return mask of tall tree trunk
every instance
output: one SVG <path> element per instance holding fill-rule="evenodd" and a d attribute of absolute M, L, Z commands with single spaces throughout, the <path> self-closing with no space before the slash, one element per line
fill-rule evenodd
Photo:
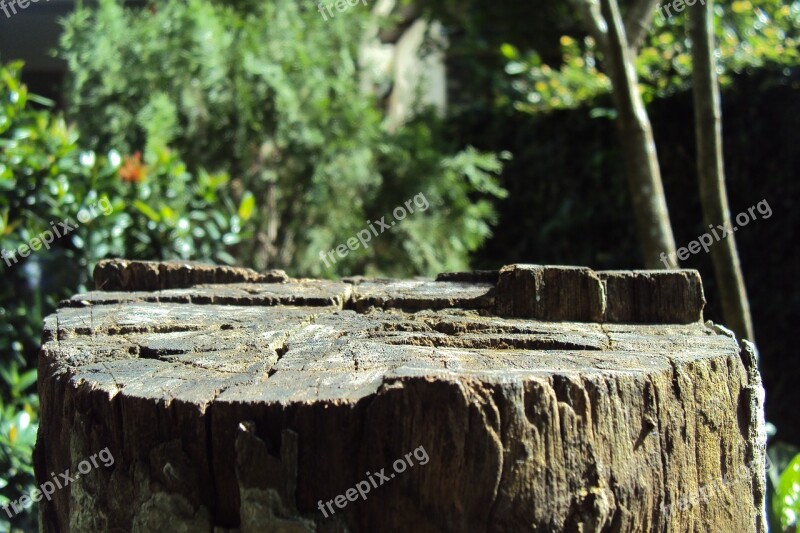
<path fill-rule="evenodd" d="M 713 0 L 709 0 L 703 5 L 696 5 L 689 9 L 689 31 L 693 48 L 693 89 L 697 151 L 697 161 L 700 195 L 705 223 L 715 227 L 720 224 L 727 228 L 732 227 L 725 185 L 721 136 L 721 113 L 720 96 L 715 62 L 713 57 L 714 39 L 712 27 L 713 21 Z M 713 246 L 711 252 L 716 277 L 720 292 L 725 323 L 733 330 L 740 339 L 753 339 L 753 331 L 749 305 L 734 236 L 732 230 L 727 237 Z"/>
<path fill-rule="evenodd" d="M 635 68 L 635 50 L 629 43 L 617 0 L 600 0 L 599 7 L 596 0 L 575 0 L 591 32 L 604 54 L 607 66 L 607 73 L 613 85 L 612 93 L 618 115 L 617 122 L 620 141 L 625 159 L 638 236 L 646 268 L 654 269 L 671 268 L 677 267 L 675 244 L 670 222 L 651 125 L 638 86 L 638 78 Z M 653 19 L 645 14 L 648 6 L 652 6 L 652 0 L 641 0 L 629 10 L 629 24 L 638 42 Z"/>

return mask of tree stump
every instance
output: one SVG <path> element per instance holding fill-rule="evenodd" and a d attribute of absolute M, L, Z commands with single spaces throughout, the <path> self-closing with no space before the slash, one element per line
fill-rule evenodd
<path fill-rule="evenodd" d="M 73 297 L 46 319 L 39 368 L 41 420 L 35 460 L 38 483 L 43 484 L 69 470 L 64 486 L 40 498 L 42 531 L 277 531 L 281 532 L 598 531 L 765 531 L 763 394 L 752 345 L 738 343 L 726 329 L 702 321 L 703 291 L 697 271 L 596 272 L 583 268 L 512 265 L 495 272 L 441 274 L 437 280 L 375 280 L 356 278 L 337 281 L 290 279 L 281 274 L 178 263 L 107 261 L 95 269 L 98 291 Z"/>

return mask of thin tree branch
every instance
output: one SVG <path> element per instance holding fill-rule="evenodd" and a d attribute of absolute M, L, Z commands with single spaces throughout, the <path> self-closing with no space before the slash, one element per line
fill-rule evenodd
<path fill-rule="evenodd" d="M 573 0 L 573 4 L 579 12 L 584 22 L 590 33 L 595 40 L 599 48 L 603 53 L 607 53 L 608 47 L 608 26 L 604 18 L 601 13 L 600 5 L 598 0 Z"/>
<path fill-rule="evenodd" d="M 635 51 L 639 49 L 644 39 L 651 29 L 653 17 L 661 0 L 635 0 L 633 4 L 629 8 L 624 19 L 624 24 L 629 46 Z"/>
<path fill-rule="evenodd" d="M 694 114 L 697 149 L 697 165 L 701 202 L 705 223 L 709 225 L 721 224 L 728 227 L 732 225 L 725 181 L 722 145 L 722 125 L 720 95 L 714 55 L 713 0 L 707 0 L 705 5 L 693 7 L 689 12 L 689 32 L 692 42 Z M 739 339 L 753 340 L 753 327 L 748 299 L 734 234 L 732 233 L 711 248 L 711 254 L 725 322 L 736 334 Z"/>
<path fill-rule="evenodd" d="M 646 268 L 673 268 L 677 266 L 674 237 L 672 232 L 651 125 L 639 88 L 635 62 L 635 52 L 629 47 L 622 18 L 617 0 L 600 0 L 603 17 L 607 24 L 607 51 L 606 55 L 607 73 L 613 85 L 612 93 L 618 113 L 617 123 L 626 164 L 633 207 Z"/>

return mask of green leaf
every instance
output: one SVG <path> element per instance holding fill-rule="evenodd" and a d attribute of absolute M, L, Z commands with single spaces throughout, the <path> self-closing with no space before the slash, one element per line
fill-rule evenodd
<path fill-rule="evenodd" d="M 22 374 L 19 378 L 15 386 L 18 392 L 22 393 L 23 392 L 37 381 L 37 369 L 31 369 Z"/>
<path fill-rule="evenodd" d="M 157 223 L 161 221 L 161 218 L 159 214 L 149 206 L 143 202 L 139 200 L 134 200 L 133 205 L 137 210 L 143 214 L 149 219 Z"/>
<path fill-rule="evenodd" d="M 516 60 L 519 56 L 518 51 L 515 46 L 505 43 L 501 47 L 501 52 L 506 59 L 512 60 Z"/>
<path fill-rule="evenodd" d="M 798 454 L 790 463 L 781 475 L 773 499 L 773 510 L 780 520 L 783 531 L 797 526 L 800 513 L 800 454 Z"/>
<path fill-rule="evenodd" d="M 253 214 L 256 204 L 254 195 L 249 191 L 244 194 L 238 210 L 239 217 L 245 222 L 249 220 Z"/>
<path fill-rule="evenodd" d="M 54 107 L 56 103 L 52 100 L 38 95 L 32 94 L 28 94 L 28 100 L 39 104 L 48 107 Z"/>

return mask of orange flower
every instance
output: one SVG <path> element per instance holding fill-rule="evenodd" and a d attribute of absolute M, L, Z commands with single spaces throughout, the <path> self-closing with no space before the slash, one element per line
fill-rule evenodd
<path fill-rule="evenodd" d="M 124 163 L 119 170 L 119 175 L 123 182 L 136 183 L 142 182 L 145 178 L 147 173 L 147 167 L 141 163 L 141 151 L 136 151 L 133 157 L 127 156 L 124 157 Z"/>

